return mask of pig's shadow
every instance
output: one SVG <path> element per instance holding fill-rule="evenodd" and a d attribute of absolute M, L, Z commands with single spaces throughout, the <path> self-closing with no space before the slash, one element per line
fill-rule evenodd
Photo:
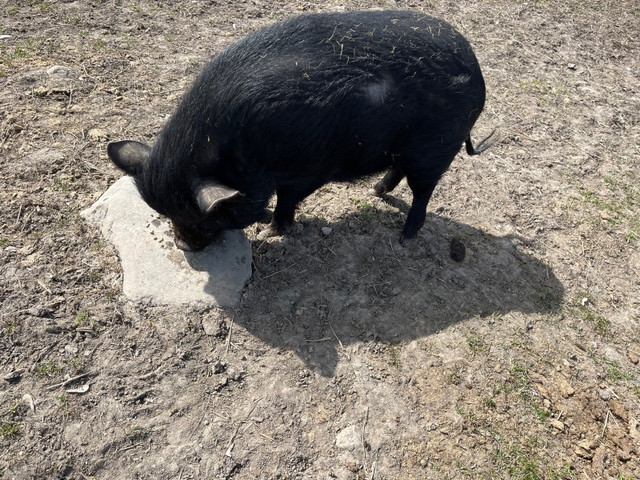
<path fill-rule="evenodd" d="M 564 297 L 564 289 L 549 267 L 526 252 L 532 250 L 523 239 L 511 236 L 494 236 L 477 229 L 431 213 L 417 239 L 406 249 L 397 242 L 399 229 L 397 215 L 386 217 L 379 211 L 363 221 L 362 215 L 355 213 L 329 226 L 333 231 L 325 238 L 320 231 L 321 217 L 303 220 L 304 232 L 267 243 L 257 241 L 252 244 L 256 270 L 239 308 L 234 310 L 235 321 L 270 345 L 294 351 L 311 369 L 327 377 L 334 374 L 340 352 L 350 344 L 372 341 L 393 344 L 426 337 L 461 321 L 478 316 L 493 316 L 499 323 L 502 315 L 514 311 L 530 314 L 551 315 L 559 311 Z M 451 259 L 450 244 L 452 237 L 466 245 L 466 259 L 459 263 Z"/>
<path fill-rule="evenodd" d="M 211 245 L 201 252 L 183 252 L 184 258 L 191 268 L 197 271 L 204 272 L 209 275 L 203 291 L 214 298 L 218 305 L 234 305 L 237 301 L 238 291 L 251 275 L 251 253 L 250 246 L 244 232 L 237 230 L 228 230 L 221 233 Z"/>

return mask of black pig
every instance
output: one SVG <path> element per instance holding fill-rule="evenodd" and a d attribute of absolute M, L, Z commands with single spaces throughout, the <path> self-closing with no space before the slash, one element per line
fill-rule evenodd
<path fill-rule="evenodd" d="M 243 228 L 265 218 L 265 207 L 275 191 L 278 199 L 268 232 L 281 233 L 293 222 L 296 204 L 329 181 L 347 181 L 391 168 L 374 189 L 379 195 L 393 190 L 405 175 L 414 197 L 400 240 L 414 238 L 425 221 L 427 204 L 436 185 L 465 141 L 468 154 L 478 154 L 487 147 L 473 147 L 469 134 L 485 103 L 485 84 L 476 58 L 467 40 L 446 22 L 421 13 L 401 11 L 358 12 L 314 14 L 292 18 L 248 36 L 213 58 L 182 100 L 152 148 L 132 140 L 108 144 L 108 156 L 119 167 L 133 177 L 142 196 L 150 206 L 173 221 L 176 245 L 183 250 L 202 250 L 221 230 Z"/>

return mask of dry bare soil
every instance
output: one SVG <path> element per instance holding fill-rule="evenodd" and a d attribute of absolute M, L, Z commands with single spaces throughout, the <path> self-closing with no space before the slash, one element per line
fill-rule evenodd
<path fill-rule="evenodd" d="M 11 479 L 443 479 L 447 478 L 580 479 L 640 479 L 640 169 L 640 7 L 636 0 L 312 1 L 2 0 L 0 12 L 0 477 Z M 106 160 L 105 143 L 129 137 L 151 143 L 191 80 L 210 56 L 251 31 L 293 14 L 373 8 L 416 9 L 448 20 L 471 41 L 485 73 L 489 101 L 473 135 L 478 139 L 497 127 L 499 143 L 478 158 L 460 154 L 436 190 L 424 229 L 415 243 L 404 249 L 396 242 L 411 196 L 405 183 L 385 202 L 366 193 L 377 179 L 327 186 L 303 202 L 297 216 L 302 228 L 288 236 L 257 240 L 258 225 L 247 229 L 254 253 L 254 273 L 237 308 L 155 307 L 128 303 L 121 293 L 122 274 L 115 250 L 78 216 L 121 174 Z M 465 261 L 453 262 L 449 249 L 452 238 L 466 245 Z"/>

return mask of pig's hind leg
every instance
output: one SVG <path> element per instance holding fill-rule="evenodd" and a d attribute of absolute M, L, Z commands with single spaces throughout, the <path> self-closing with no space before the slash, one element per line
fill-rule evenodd
<path fill-rule="evenodd" d="M 404 243 L 405 240 L 416 238 L 418 232 L 424 224 L 426 217 L 426 209 L 435 187 L 435 183 L 431 186 L 426 188 L 414 189 L 412 187 L 413 195 L 413 201 L 408 213 L 407 217 L 400 239 L 400 243 Z"/>
<path fill-rule="evenodd" d="M 448 148 L 439 143 L 431 148 L 422 149 L 422 153 L 419 157 L 415 150 L 405 157 L 406 163 L 403 168 L 407 177 L 407 182 L 413 193 L 413 199 L 400 239 L 400 244 L 409 239 L 416 238 L 426 219 L 426 210 L 436 185 L 455 157 L 460 148 L 460 144 L 453 144 Z M 421 158 L 415 162 L 413 158 Z"/>

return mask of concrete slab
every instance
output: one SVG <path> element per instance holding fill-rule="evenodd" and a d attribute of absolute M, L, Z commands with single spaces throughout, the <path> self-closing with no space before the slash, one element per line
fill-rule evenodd
<path fill-rule="evenodd" d="M 249 242 L 243 230 L 225 231 L 220 238 L 200 253 L 184 252 L 175 247 L 169 221 L 152 210 L 141 198 L 131 177 L 125 176 L 116 182 L 90 207 L 80 213 L 86 220 L 99 225 L 104 236 L 115 245 L 120 257 L 124 273 L 123 290 L 126 297 L 133 301 L 155 304 L 178 305 L 196 303 L 218 306 L 233 306 L 238 303 L 241 292 L 251 275 L 252 252 Z"/>

